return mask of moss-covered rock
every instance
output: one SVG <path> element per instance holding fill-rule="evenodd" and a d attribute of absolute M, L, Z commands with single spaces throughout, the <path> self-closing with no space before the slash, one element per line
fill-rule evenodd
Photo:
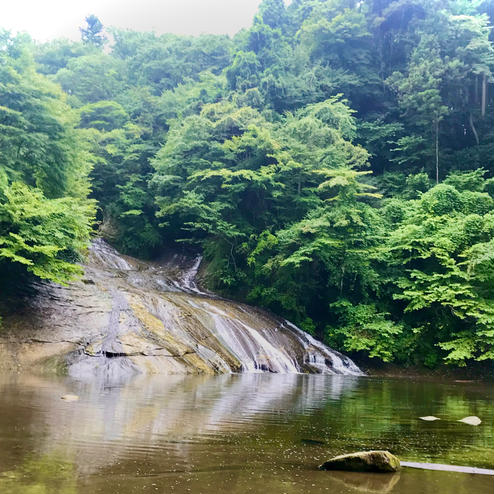
<path fill-rule="evenodd" d="M 333 458 L 320 465 L 319 469 L 324 470 L 339 470 L 365 472 L 377 472 L 384 473 L 395 472 L 400 469 L 400 463 L 399 459 L 388 451 L 365 451 L 351 454 L 341 455 Z"/>

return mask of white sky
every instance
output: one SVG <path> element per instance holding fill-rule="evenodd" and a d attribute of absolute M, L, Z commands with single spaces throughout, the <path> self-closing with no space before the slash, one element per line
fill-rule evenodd
<path fill-rule="evenodd" d="M 155 31 L 159 33 L 171 32 L 178 34 L 220 33 L 233 35 L 243 27 L 250 26 L 260 0 L 0 0 L 0 29 L 6 29 L 14 32 L 28 32 L 34 40 L 45 41 L 61 37 L 76 40 L 80 39 L 79 27 L 85 26 L 85 17 L 90 14 L 96 14 L 105 27 L 113 26 L 141 31 Z"/>

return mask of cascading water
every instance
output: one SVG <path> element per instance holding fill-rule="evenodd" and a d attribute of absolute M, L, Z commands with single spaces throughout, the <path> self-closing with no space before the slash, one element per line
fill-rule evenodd
<path fill-rule="evenodd" d="M 202 260 L 202 256 L 197 256 L 194 261 L 191 267 L 185 271 L 181 277 L 180 277 L 176 286 L 183 291 L 190 292 L 203 295 L 207 295 L 198 288 L 195 280 Z"/>
<path fill-rule="evenodd" d="M 308 362 L 312 365 L 318 368 L 323 372 L 328 365 L 327 361 L 329 358 L 331 363 L 330 365 L 333 369 L 341 371 L 337 373 L 358 375 L 362 374 L 360 370 L 351 359 L 344 355 L 331 349 L 322 343 L 303 331 L 292 323 L 285 320 L 285 324 L 300 336 L 300 340 L 307 352 Z M 311 348 L 319 350 L 314 352 Z"/>
<path fill-rule="evenodd" d="M 65 367 L 70 375 L 77 377 L 109 376 L 114 380 L 138 373 L 160 373 L 173 374 L 196 373 L 268 372 L 277 373 L 318 373 L 363 375 L 357 366 L 348 358 L 330 349 L 286 320 L 275 317 L 253 307 L 219 298 L 200 290 L 196 278 L 202 258 L 192 258 L 176 254 L 155 263 L 143 262 L 120 254 L 101 239 L 96 239 L 91 246 L 83 280 L 66 287 L 47 286 L 36 302 L 36 312 L 44 316 L 25 322 L 33 331 L 24 335 L 30 342 L 43 339 L 45 355 Z M 65 355 L 58 355 L 60 344 Z"/>

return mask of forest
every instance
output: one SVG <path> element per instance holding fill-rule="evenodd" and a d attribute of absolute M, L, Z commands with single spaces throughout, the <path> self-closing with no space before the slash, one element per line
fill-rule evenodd
<path fill-rule="evenodd" d="M 203 284 L 223 296 L 259 306 L 287 318 L 329 346 L 354 356 L 402 365 L 457 366 L 494 359 L 494 121 L 493 3 L 480 0 L 263 0 L 250 26 L 233 36 L 207 34 L 195 37 L 122 30 L 103 25 L 94 14 L 81 21 L 81 41 L 34 42 L 27 34 L 0 33 L 0 294 L 10 294 L 39 278 L 64 285 L 79 275 L 90 237 L 102 236 L 122 252 L 150 260 L 169 248 L 204 254 Z"/>

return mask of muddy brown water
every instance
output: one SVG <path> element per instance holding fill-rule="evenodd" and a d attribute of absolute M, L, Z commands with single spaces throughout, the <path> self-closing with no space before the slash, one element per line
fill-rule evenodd
<path fill-rule="evenodd" d="M 446 383 L 349 376 L 247 374 L 214 376 L 143 376 L 118 385 L 103 381 L 7 375 L 0 377 L 0 494 L 26 494 L 235 493 L 327 493 L 474 494 L 493 493 L 494 476 L 404 468 L 399 474 L 366 474 L 318 471 L 317 466 L 331 456 L 366 449 L 387 449 L 407 461 L 494 468 L 492 386 L 476 383 Z M 478 415 L 483 421 L 477 428 L 456 421 L 468 415 Z M 426 415 L 435 415 L 442 420 L 427 423 L 417 418 Z M 76 394 L 80 400 L 71 402 L 60 398 L 67 394 Z"/>

